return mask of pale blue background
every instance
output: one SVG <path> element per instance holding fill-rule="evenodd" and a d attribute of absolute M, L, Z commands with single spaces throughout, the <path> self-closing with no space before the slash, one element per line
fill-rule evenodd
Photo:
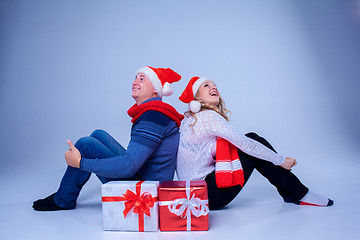
<path fill-rule="evenodd" d="M 183 112 L 187 108 L 177 98 L 190 78 L 195 75 L 211 77 L 216 81 L 232 115 L 232 119 L 241 132 L 256 131 L 268 138 L 289 155 L 317 152 L 329 150 L 337 152 L 355 150 L 359 146 L 360 122 L 359 78 L 360 68 L 360 16 L 356 1 L 311 0 L 303 1 L 179 1 L 7 1 L 1 0 L 1 108 L 1 172 L 12 167 L 61 164 L 67 137 L 73 141 L 97 128 L 102 128 L 113 134 L 123 144 L 127 146 L 130 124 L 126 111 L 133 103 L 130 88 L 136 69 L 145 65 L 157 67 L 171 67 L 183 76 L 182 82 L 173 85 L 175 95 L 164 99 Z"/>
<path fill-rule="evenodd" d="M 131 96 L 131 84 L 137 68 L 147 65 L 155 67 L 170 67 L 182 75 L 182 81 L 173 85 L 174 95 L 164 99 L 183 113 L 188 107 L 177 99 L 191 77 L 195 75 L 211 77 L 216 81 L 228 107 L 232 112 L 232 123 L 242 132 L 254 131 L 266 137 L 282 155 L 295 157 L 299 160 L 298 173 L 326 194 L 330 194 L 334 185 L 338 186 L 341 175 L 354 179 L 355 175 L 348 174 L 347 170 L 359 168 L 360 118 L 359 78 L 360 72 L 360 3 L 355 0 L 270 0 L 197 1 L 193 0 L 137 1 L 9 0 L 0 0 L 0 175 L 3 189 L 16 189 L 27 202 L 25 207 L 29 222 L 43 217 L 30 211 L 31 201 L 55 191 L 66 166 L 63 154 L 68 148 L 65 140 L 70 139 L 75 142 L 79 137 L 87 135 L 97 128 L 105 129 L 126 147 L 128 142 L 131 123 L 126 111 L 134 102 Z M 2 205 L 9 207 L 14 197 L 2 192 Z M 13 214 L 6 217 L 8 222 L 18 219 Z M 348 194 L 340 193 L 337 199 Z M 349 169 L 337 171 L 345 166 Z M 11 206 L 16 210 L 18 205 Z"/>

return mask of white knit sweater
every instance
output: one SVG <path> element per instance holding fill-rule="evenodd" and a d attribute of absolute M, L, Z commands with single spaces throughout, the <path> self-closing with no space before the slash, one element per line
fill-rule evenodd
<path fill-rule="evenodd" d="M 195 118 L 191 116 L 183 120 L 180 131 L 180 140 L 177 158 L 177 169 L 176 169 L 179 180 L 200 180 L 205 178 L 210 173 L 215 170 L 215 162 L 214 158 L 216 153 L 216 141 L 218 136 L 227 140 L 244 152 L 252 156 L 269 161 L 276 165 L 280 165 L 284 162 L 284 158 L 266 147 L 260 143 L 249 138 L 241 134 L 237 131 L 219 114 L 211 110 L 205 110 L 196 114 L 197 118 L 197 121 L 193 127 L 188 126 L 195 121 Z"/>

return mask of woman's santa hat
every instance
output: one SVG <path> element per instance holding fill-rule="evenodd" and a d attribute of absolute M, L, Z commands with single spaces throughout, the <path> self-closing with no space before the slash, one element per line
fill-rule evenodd
<path fill-rule="evenodd" d="M 206 77 L 198 77 L 196 76 L 192 78 L 191 79 L 180 97 L 179 98 L 182 102 L 187 103 L 189 104 L 189 108 L 191 112 L 196 113 L 200 111 L 201 109 L 201 104 L 199 101 L 195 100 L 195 97 L 201 85 L 206 81 L 213 81 Z"/>
<path fill-rule="evenodd" d="M 152 83 L 155 90 L 156 90 L 159 97 L 172 95 L 173 91 L 171 88 L 170 84 L 179 81 L 181 78 L 181 76 L 170 68 L 155 68 L 148 66 L 141 68 L 137 70 L 136 74 L 142 73 L 146 75 Z"/>

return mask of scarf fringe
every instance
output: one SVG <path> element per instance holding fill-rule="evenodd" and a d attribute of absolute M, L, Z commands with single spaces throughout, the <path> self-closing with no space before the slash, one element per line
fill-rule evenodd
<path fill-rule="evenodd" d="M 219 138 L 217 140 L 216 151 L 215 172 L 215 176 L 217 187 L 219 188 L 232 187 L 230 186 L 241 185 L 243 188 L 244 182 L 244 175 L 240 160 L 237 152 L 237 148 L 225 139 Z"/>

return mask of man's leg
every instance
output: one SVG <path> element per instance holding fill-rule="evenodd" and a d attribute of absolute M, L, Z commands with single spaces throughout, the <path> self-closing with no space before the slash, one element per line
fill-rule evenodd
<path fill-rule="evenodd" d="M 33 207 L 35 210 L 42 211 L 50 211 L 68 209 L 74 209 L 76 206 L 76 201 L 83 186 L 88 180 L 91 174 L 90 172 L 83 171 L 79 169 L 68 166 L 64 175 L 61 181 L 60 187 L 57 192 L 44 199 L 39 200 L 34 202 Z M 98 140 L 92 137 L 83 137 L 76 142 L 75 146 L 80 152 L 83 157 L 90 158 L 102 158 L 113 157 L 118 156 L 108 148 L 102 143 Z"/>
<path fill-rule="evenodd" d="M 125 154 L 126 150 L 123 146 L 114 139 L 110 134 L 103 130 L 99 130 L 100 129 L 93 131 L 93 133 L 89 136 L 96 139 L 106 146 L 109 149 L 117 156 L 120 156 Z"/>

